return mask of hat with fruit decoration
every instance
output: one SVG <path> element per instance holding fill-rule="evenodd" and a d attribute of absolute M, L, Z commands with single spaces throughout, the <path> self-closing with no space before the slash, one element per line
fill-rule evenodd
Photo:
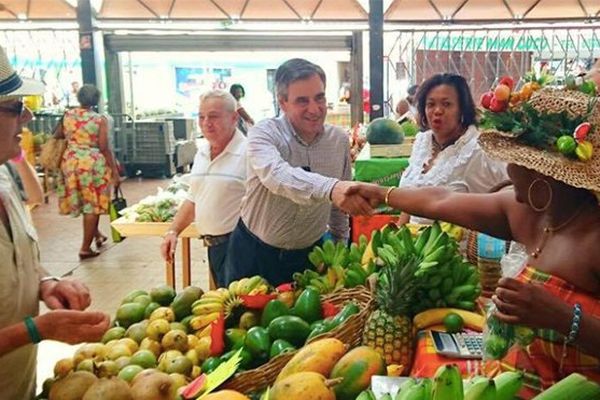
<path fill-rule="evenodd" d="M 482 98 L 482 104 L 486 110 L 481 125 L 480 145 L 491 157 L 528 168 L 572 186 L 590 190 L 598 194 L 600 189 L 600 98 L 595 96 L 596 88 L 593 82 L 568 77 L 566 87 L 534 87 L 531 93 L 511 93 L 510 81 L 498 85 L 509 86 L 509 97 L 503 98 L 506 88 L 495 89 L 490 100 Z M 502 99 L 493 102 L 501 105 L 489 107 L 498 92 Z"/>

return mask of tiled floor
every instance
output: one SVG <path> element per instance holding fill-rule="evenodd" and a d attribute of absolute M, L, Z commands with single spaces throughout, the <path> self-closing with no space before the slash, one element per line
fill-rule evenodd
<path fill-rule="evenodd" d="M 88 286 L 92 295 L 91 309 L 103 311 L 113 315 L 123 297 L 133 289 L 149 289 L 165 282 L 165 265 L 162 261 L 159 250 L 161 238 L 155 237 L 130 237 L 119 243 L 113 243 L 109 240 L 102 249 L 102 254 L 98 257 L 80 262 L 78 256 L 82 233 L 81 219 L 58 215 L 56 196 L 52 196 L 49 202 L 33 210 L 32 216 L 39 234 L 42 264 L 54 275 L 78 279 Z M 55 361 L 71 355 L 75 348 L 52 342 L 44 342 L 39 346 L 38 383 L 52 375 L 52 369 Z M 130 205 L 136 203 L 142 198 L 156 192 L 157 187 L 166 187 L 168 180 L 134 179 L 125 180 L 122 186 L 125 197 Z M 208 283 L 206 250 L 198 240 L 193 240 L 191 245 L 192 261 L 192 284 L 207 289 Z M 107 216 L 103 216 L 100 223 L 101 231 L 110 237 L 110 228 Z M 177 261 L 177 286 L 181 288 L 181 266 Z"/>

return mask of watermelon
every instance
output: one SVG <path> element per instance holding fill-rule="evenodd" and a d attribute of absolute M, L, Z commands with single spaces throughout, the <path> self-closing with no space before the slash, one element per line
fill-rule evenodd
<path fill-rule="evenodd" d="M 368 125 L 366 134 L 368 142 L 373 145 L 380 144 L 401 144 L 404 139 L 404 135 L 403 130 L 398 123 L 390 119 L 384 118 L 376 118 Z"/>

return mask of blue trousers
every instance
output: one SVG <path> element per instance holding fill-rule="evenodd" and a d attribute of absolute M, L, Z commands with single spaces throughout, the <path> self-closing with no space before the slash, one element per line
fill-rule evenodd
<path fill-rule="evenodd" d="M 228 250 L 228 246 L 230 239 L 218 245 L 210 246 L 208 248 L 208 255 L 209 267 L 214 277 L 216 283 L 218 287 L 227 287 L 226 276 L 224 266 L 225 261 Z"/>
<path fill-rule="evenodd" d="M 240 219 L 229 239 L 229 245 L 225 265 L 226 284 L 244 277 L 259 275 L 266 279 L 271 285 L 275 286 L 293 281 L 292 275 L 296 272 L 301 272 L 309 267 L 308 254 L 318 242 L 306 248 L 294 250 L 286 250 L 268 245 L 252 234 Z"/>

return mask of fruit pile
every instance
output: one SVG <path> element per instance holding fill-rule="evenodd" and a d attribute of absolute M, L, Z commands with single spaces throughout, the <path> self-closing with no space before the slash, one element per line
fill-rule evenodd
<path fill-rule="evenodd" d="M 119 212 L 127 222 L 167 222 L 172 221 L 181 204 L 187 198 L 187 191 L 189 187 L 182 179 L 175 178 L 166 189 L 159 188 L 156 195 L 147 196 L 138 203 Z"/>
<path fill-rule="evenodd" d="M 341 241 L 336 244 L 330 240 L 326 240 L 322 246 L 317 246 L 309 253 L 308 257 L 314 269 L 308 269 L 301 273 L 294 273 L 293 278 L 299 288 L 313 287 L 323 294 L 330 293 L 341 288 L 350 288 L 365 284 L 367 277 L 375 271 L 375 263 L 368 264 L 363 268 L 361 265 L 361 261 L 368 244 L 366 237 L 361 235 L 358 243 L 352 243 L 348 249 Z"/>
<path fill-rule="evenodd" d="M 447 364 L 439 368 L 433 378 L 423 378 L 419 379 L 409 378 L 402 383 L 395 394 L 386 393 L 378 400 L 464 400 L 514 400 L 524 384 L 524 376 L 522 372 L 505 371 L 492 379 L 482 376 L 474 376 L 463 382 L 456 365 Z M 577 373 L 572 373 L 537 396 L 532 400 L 561 400 L 569 398 L 576 393 L 579 400 L 590 400 L 600 398 L 600 386 Z M 359 394 L 356 400 L 376 400 L 372 390 L 367 389 Z"/>
<path fill-rule="evenodd" d="M 479 274 L 476 267 L 466 261 L 459 252 L 457 241 L 447 232 L 443 230 L 439 221 L 419 232 L 415 238 L 407 226 L 395 230 L 389 225 L 380 231 L 374 232 L 370 243 L 363 258 L 363 266 L 365 261 L 375 260 L 376 265 L 402 266 L 402 260 L 414 259 L 416 264 L 411 281 L 413 291 L 408 295 L 411 299 L 407 311 L 410 316 L 430 308 L 443 307 L 454 307 L 469 310 L 475 309 L 475 301 L 480 294 Z M 405 286 L 404 277 L 397 284 Z"/>

